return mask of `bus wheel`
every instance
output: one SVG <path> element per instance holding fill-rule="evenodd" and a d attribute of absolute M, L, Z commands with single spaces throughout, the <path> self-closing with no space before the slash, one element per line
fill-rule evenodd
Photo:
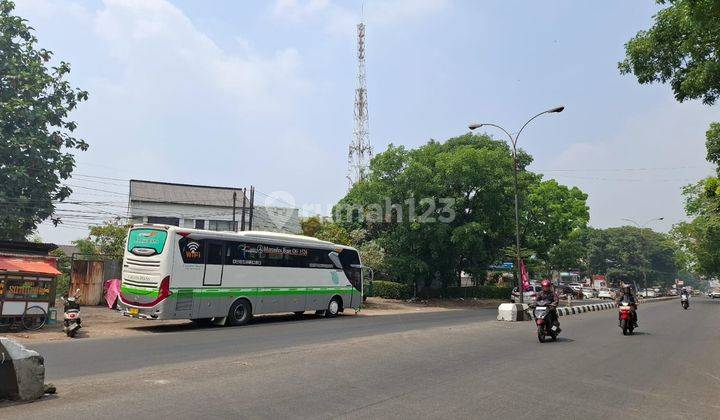
<path fill-rule="evenodd" d="M 296 311 L 295 310 L 294 315 L 298 317 L 302 317 L 303 316 L 305 312 L 303 311 Z"/>
<path fill-rule="evenodd" d="M 251 307 L 250 302 L 245 299 L 239 299 L 232 304 L 229 311 L 227 321 L 227 325 L 234 326 L 244 325 L 248 323 L 252 318 L 252 311 Z"/>
<path fill-rule="evenodd" d="M 336 317 L 338 314 L 340 310 L 341 305 L 340 301 L 338 297 L 333 297 L 331 301 L 329 302 L 327 310 L 325 310 L 325 317 L 329 318 Z"/>

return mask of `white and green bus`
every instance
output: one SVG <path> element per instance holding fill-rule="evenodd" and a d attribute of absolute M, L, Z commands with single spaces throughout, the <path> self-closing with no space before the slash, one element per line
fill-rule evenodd
<path fill-rule="evenodd" d="M 369 272 L 361 263 L 358 252 L 353 248 L 303 236 L 255 231 L 237 232 L 222 232 L 188 229 L 165 225 L 141 224 L 132 226 L 129 232 L 124 253 L 121 290 L 119 305 L 123 315 L 146 319 L 190 319 L 197 322 L 230 325 L 240 325 L 249 322 L 253 315 L 285 312 L 300 314 L 309 310 L 332 318 L 349 307 L 358 310 L 363 300 L 363 275 Z"/>

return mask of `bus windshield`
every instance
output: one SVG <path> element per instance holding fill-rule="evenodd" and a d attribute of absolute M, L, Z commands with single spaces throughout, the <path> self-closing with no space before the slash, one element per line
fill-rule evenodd
<path fill-rule="evenodd" d="M 145 228 L 140 228 L 131 230 L 128 237 L 127 250 L 135 255 L 144 256 L 149 256 L 161 254 L 165 245 L 168 233 L 164 230 Z"/>

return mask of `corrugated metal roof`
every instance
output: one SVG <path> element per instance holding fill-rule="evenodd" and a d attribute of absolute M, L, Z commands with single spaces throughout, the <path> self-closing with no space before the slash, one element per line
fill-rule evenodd
<path fill-rule="evenodd" d="M 232 207 L 233 203 L 233 192 L 237 193 L 237 206 L 241 208 L 242 204 L 243 193 L 241 189 L 235 188 L 203 186 L 156 182 L 152 181 L 136 180 L 130 180 L 130 201 L 136 201 L 200 205 L 227 207 Z"/>
<path fill-rule="evenodd" d="M 56 267 L 56 259 L 51 257 L 33 256 L 20 256 L 0 255 L 0 272 L 43 275 L 54 276 L 60 275 L 61 273 Z"/>

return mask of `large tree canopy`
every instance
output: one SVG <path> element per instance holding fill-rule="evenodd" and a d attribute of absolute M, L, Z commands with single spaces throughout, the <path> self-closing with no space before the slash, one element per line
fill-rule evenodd
<path fill-rule="evenodd" d="M 88 146 L 86 142 L 73 136 L 77 124 L 68 119 L 68 114 L 82 101 L 87 99 L 87 92 L 71 87 L 66 78 L 70 70 L 69 64 L 62 61 L 50 68 L 52 53 L 36 46 L 37 39 L 25 20 L 12 14 L 15 5 L 9 0 L 0 0 L 0 239 L 24 239 L 33 232 L 38 224 L 52 215 L 54 211 L 54 202 L 61 201 L 68 197 L 72 191 L 60 181 L 69 177 L 75 165 L 73 155 L 67 150 L 75 149 L 86 150 Z"/>
<path fill-rule="evenodd" d="M 705 104 L 713 104 L 720 94 L 720 0 L 658 0 L 658 4 L 666 4 L 670 6 L 656 13 L 653 27 L 640 32 L 626 44 L 626 58 L 618 64 L 623 74 L 633 73 L 641 84 L 657 82 L 669 83 L 677 100 L 681 102 L 690 99 L 702 99 Z"/>
<path fill-rule="evenodd" d="M 368 179 L 355 185 L 335 208 L 336 221 L 350 230 L 361 228 L 385 250 L 385 265 L 394 279 L 411 283 L 448 285 L 457 282 L 461 271 L 473 273 L 481 281 L 488 266 L 505 258 L 506 249 L 514 243 L 513 164 L 511 152 L 507 144 L 485 135 L 479 136 L 468 134 L 443 142 L 432 141 L 416 149 L 392 146 L 372 159 Z M 524 170 L 532 159 L 527 153 L 519 151 L 522 243 L 526 253 L 544 259 L 551 246 L 577 228 L 584 227 L 588 220 L 588 209 L 585 203 L 586 195 L 576 188 L 567 188 L 554 181 L 542 181 L 540 175 Z"/>

